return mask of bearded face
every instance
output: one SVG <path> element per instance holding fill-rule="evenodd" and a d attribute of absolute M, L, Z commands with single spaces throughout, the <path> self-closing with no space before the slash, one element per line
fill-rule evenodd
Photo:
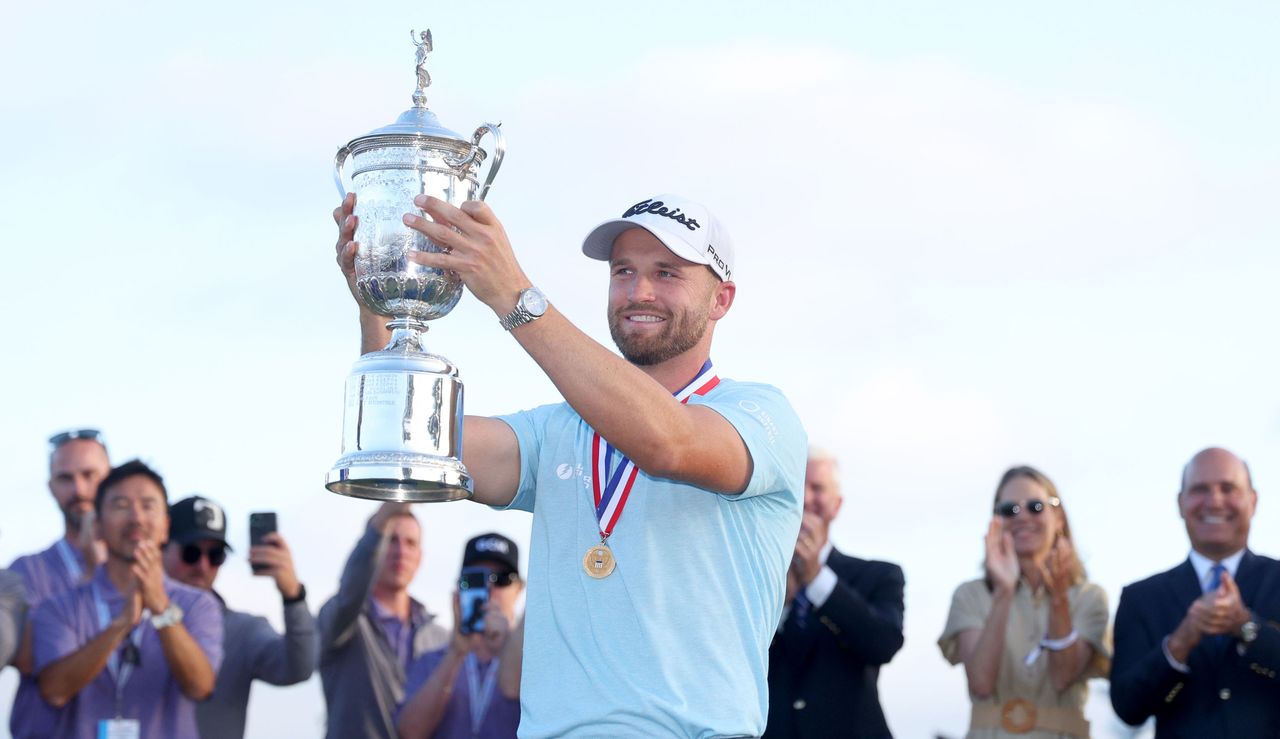
<path fill-rule="evenodd" d="M 709 307 L 704 305 L 670 311 L 657 309 L 651 306 L 629 305 L 610 312 L 609 323 L 611 337 L 623 356 L 631 363 L 640 366 L 656 365 L 680 355 L 697 345 L 706 333 L 708 322 Z M 636 324 L 650 324 L 642 327 Z"/>
<path fill-rule="evenodd" d="M 615 241 L 610 261 L 612 271 L 608 315 L 611 337 L 625 358 L 633 364 L 641 366 L 657 365 L 686 353 L 703 341 L 708 331 L 716 293 L 721 283 L 708 267 L 682 259 L 669 251 L 661 241 L 645 230 L 637 228 L 623 232 Z"/>

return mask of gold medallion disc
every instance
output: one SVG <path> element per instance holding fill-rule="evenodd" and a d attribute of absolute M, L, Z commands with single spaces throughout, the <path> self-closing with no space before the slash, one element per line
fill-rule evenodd
<path fill-rule="evenodd" d="M 583 559 L 583 567 L 586 573 L 593 578 L 600 579 L 607 577 L 614 571 L 616 564 L 614 556 L 610 548 L 605 543 L 601 542 L 588 549 Z"/>

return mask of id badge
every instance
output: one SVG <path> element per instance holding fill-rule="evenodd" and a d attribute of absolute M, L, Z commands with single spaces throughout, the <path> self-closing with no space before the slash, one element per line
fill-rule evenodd
<path fill-rule="evenodd" d="M 107 720 L 101 720 L 98 725 L 97 739 L 140 739 L 140 721 L 136 719 L 129 719 L 118 718 Z"/>

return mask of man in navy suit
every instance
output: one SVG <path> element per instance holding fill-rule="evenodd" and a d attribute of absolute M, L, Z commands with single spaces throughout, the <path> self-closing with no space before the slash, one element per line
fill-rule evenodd
<path fill-rule="evenodd" d="M 766 737 L 891 737 L 880 705 L 877 684 L 880 666 L 889 662 L 903 644 L 904 576 L 900 567 L 891 563 L 858 559 L 836 551 L 828 538 L 828 528 L 842 504 L 836 459 L 823 451 L 811 450 L 806 470 L 804 516 L 788 576 L 787 601 L 782 621 L 770 647 L 769 681 L 770 701 Z"/>
<path fill-rule="evenodd" d="M 1116 614 L 1110 697 L 1118 716 L 1134 726 L 1155 715 L 1157 737 L 1278 737 L 1280 728 L 1280 562 L 1251 552 L 1246 546 L 1257 499 L 1247 464 L 1227 450 L 1212 448 L 1197 453 L 1185 467 L 1178 502 L 1192 547 L 1189 558 L 1173 569 L 1124 588 Z"/>

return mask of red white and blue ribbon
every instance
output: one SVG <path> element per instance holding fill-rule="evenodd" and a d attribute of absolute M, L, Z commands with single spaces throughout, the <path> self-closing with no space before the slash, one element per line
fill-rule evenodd
<path fill-rule="evenodd" d="M 603 542 L 609 537 L 621 515 L 638 474 L 638 470 L 633 462 L 624 455 L 615 453 L 615 449 L 599 433 L 593 433 L 592 450 L 592 477 L 595 509 Z M 673 395 L 680 403 L 685 404 L 694 395 L 705 395 L 720 383 L 709 358 L 693 380 Z"/>

